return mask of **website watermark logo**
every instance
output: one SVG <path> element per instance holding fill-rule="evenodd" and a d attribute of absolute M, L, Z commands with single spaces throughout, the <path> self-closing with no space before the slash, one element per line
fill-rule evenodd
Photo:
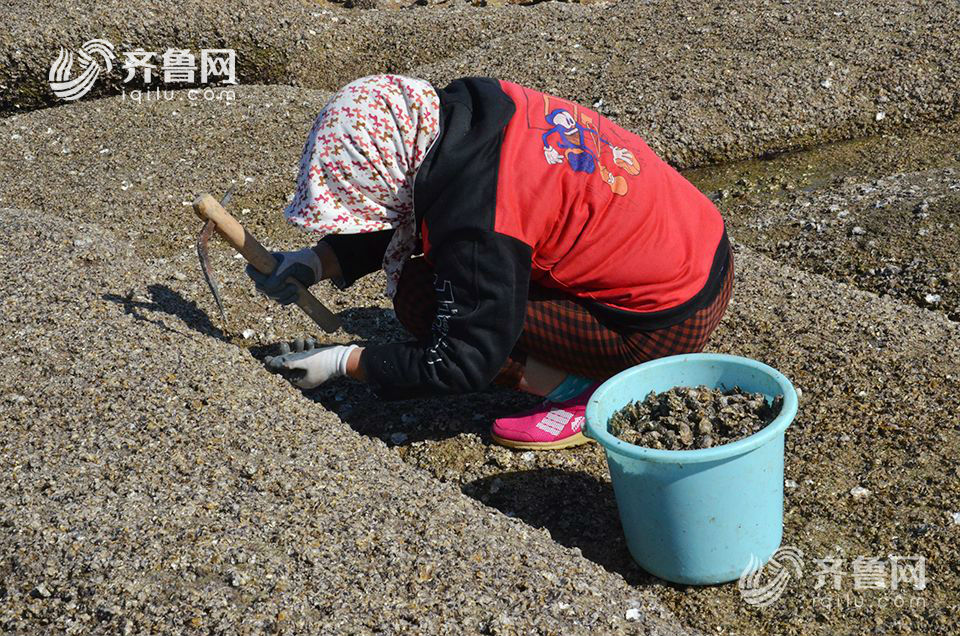
<path fill-rule="evenodd" d="M 813 579 L 812 589 L 820 592 L 812 598 L 815 604 L 826 607 L 855 604 L 863 605 L 864 600 L 852 599 L 848 592 L 845 597 L 834 593 L 847 591 L 844 587 L 851 587 L 854 592 L 872 591 L 893 593 L 896 598 L 877 598 L 878 605 L 910 606 L 922 606 L 923 598 L 906 599 L 900 592 L 925 590 L 927 585 L 925 556 L 888 555 L 887 557 L 875 556 L 861 556 L 848 560 L 840 556 L 830 556 L 812 560 L 816 568 L 809 576 Z M 792 546 L 783 546 L 777 550 L 767 563 L 761 564 L 756 556 L 752 555 L 738 582 L 738 588 L 745 603 L 758 608 L 767 607 L 778 601 L 793 582 L 800 583 L 804 577 L 805 564 L 803 552 Z M 844 581 L 851 581 L 849 586 L 844 585 Z"/>
<path fill-rule="evenodd" d="M 115 58 L 114 47 L 109 41 L 101 39 L 91 39 L 82 45 L 75 58 L 73 52 L 61 47 L 58 57 L 51 63 L 48 78 L 51 88 L 56 96 L 67 101 L 79 99 L 91 89 L 102 71 L 108 73 L 112 71 L 112 63 Z M 73 74 L 75 60 L 80 71 L 77 75 Z"/>
<path fill-rule="evenodd" d="M 142 88 L 129 90 L 123 87 L 123 96 L 139 103 L 155 89 L 159 98 L 160 86 L 154 86 L 159 80 L 166 87 L 177 88 L 177 84 L 206 87 L 202 90 L 196 88 L 188 92 L 188 99 L 233 99 L 233 91 L 215 93 L 208 85 L 213 82 L 231 85 L 236 84 L 236 51 L 232 49 L 200 49 L 199 54 L 191 50 L 171 47 L 162 52 L 145 50 L 140 48 L 122 52 L 120 68 L 124 73 L 122 83 L 127 84 L 139 77 Z M 92 39 L 83 44 L 75 57 L 73 52 L 61 47 L 59 55 L 52 61 L 47 78 L 55 95 L 66 101 L 74 101 L 88 93 L 100 77 L 111 73 L 118 56 L 112 43 L 104 39 Z M 164 89 L 165 99 L 173 99 L 172 92 Z"/>
<path fill-rule="evenodd" d="M 747 604 L 757 607 L 766 607 L 777 601 L 783 594 L 792 578 L 801 579 L 803 570 L 803 552 L 791 546 L 783 546 L 776 551 L 765 565 L 755 555 L 751 554 L 750 560 L 740 577 L 738 581 L 738 587 L 742 597 Z"/>

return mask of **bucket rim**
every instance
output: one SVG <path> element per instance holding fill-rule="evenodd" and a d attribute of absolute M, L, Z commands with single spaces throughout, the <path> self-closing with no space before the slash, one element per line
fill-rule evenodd
<path fill-rule="evenodd" d="M 778 370 L 754 359 L 727 354 L 695 353 L 663 357 L 634 366 L 613 376 L 598 387 L 589 400 L 586 409 L 585 435 L 597 441 L 606 451 L 630 458 L 655 463 L 690 464 L 727 459 L 744 454 L 766 444 L 778 435 L 783 433 L 795 417 L 798 409 L 798 399 L 796 391 L 790 380 Z M 607 430 L 607 422 L 597 423 L 597 411 L 600 407 L 600 403 L 613 386 L 635 375 L 648 372 L 662 366 L 671 366 L 691 361 L 731 363 L 759 370 L 772 378 L 777 384 L 784 399 L 780 413 L 770 424 L 753 434 L 737 441 L 705 449 L 685 450 L 664 450 L 638 446 L 619 439 Z"/>

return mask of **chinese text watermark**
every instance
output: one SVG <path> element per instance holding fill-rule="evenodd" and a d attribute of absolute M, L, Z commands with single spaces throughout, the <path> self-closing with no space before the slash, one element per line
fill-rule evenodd
<path fill-rule="evenodd" d="M 811 559 L 814 568 L 807 578 L 812 579 L 812 589 L 822 591 L 814 596 L 814 602 L 824 608 L 839 606 L 860 607 L 869 601 L 861 594 L 850 595 L 851 590 L 856 593 L 883 591 L 895 594 L 892 598 L 888 595 L 875 599 L 877 606 L 923 607 L 923 597 L 905 598 L 901 592 L 922 591 L 927 587 L 926 561 L 924 556 L 887 555 L 889 556 L 858 556 L 849 560 L 839 556 Z M 741 575 L 738 585 L 742 598 L 748 604 L 757 607 L 766 607 L 775 603 L 791 585 L 803 584 L 805 565 L 803 553 L 795 547 L 783 546 L 763 565 L 754 555 Z"/>
<path fill-rule="evenodd" d="M 126 84 L 139 80 L 139 87 L 128 90 L 123 86 L 123 98 L 139 103 L 145 101 L 161 99 L 161 88 L 156 83 L 164 84 L 163 99 L 173 99 L 173 88 L 202 85 L 186 92 L 187 99 L 222 100 L 233 101 L 234 91 L 223 88 L 214 89 L 208 85 L 213 82 L 224 85 L 236 85 L 236 51 L 232 49 L 200 49 L 197 53 L 191 50 L 171 47 L 163 51 L 148 51 L 141 48 L 121 52 L 119 68 L 124 75 L 121 83 Z M 93 39 L 84 43 L 75 56 L 73 52 L 61 47 L 58 57 L 51 64 L 47 79 L 55 95 L 66 101 L 74 101 L 86 95 L 102 75 L 111 73 L 118 56 L 112 43 L 103 39 Z"/>

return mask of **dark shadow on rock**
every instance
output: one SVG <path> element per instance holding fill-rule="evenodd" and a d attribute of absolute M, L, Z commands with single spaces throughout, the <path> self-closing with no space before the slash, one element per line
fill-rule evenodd
<path fill-rule="evenodd" d="M 530 396 L 502 389 L 492 388 L 472 394 L 393 401 L 381 400 L 367 385 L 345 380 L 340 380 L 307 392 L 307 396 L 321 404 L 361 434 L 380 438 L 391 446 L 400 446 L 424 440 L 442 440 L 464 433 L 478 434 L 489 442 L 489 430 L 494 418 L 508 414 L 530 405 Z"/>
<path fill-rule="evenodd" d="M 397 319 L 393 310 L 371 306 L 346 309 L 338 314 L 343 326 L 344 331 L 363 339 L 378 342 L 404 341 L 413 339 Z"/>
<path fill-rule="evenodd" d="M 102 299 L 122 305 L 124 313 L 133 315 L 136 320 L 147 322 L 168 331 L 182 335 L 188 335 L 175 329 L 172 329 L 159 320 L 149 318 L 146 313 L 159 312 L 177 317 L 189 328 L 203 335 L 213 337 L 223 341 L 228 341 L 221 329 L 214 326 L 209 317 L 194 301 L 186 299 L 178 292 L 164 285 L 152 284 L 147 287 L 151 300 L 147 302 L 134 299 L 135 290 L 129 291 L 126 295 L 104 294 Z"/>
<path fill-rule="evenodd" d="M 553 469 L 540 469 L 501 473 L 464 484 L 461 488 L 465 494 L 520 520 L 533 527 L 547 528 L 555 542 L 570 548 L 578 548 L 584 557 L 621 576 L 631 585 L 665 584 L 641 569 L 630 557 L 623 535 L 612 487 L 608 482 L 584 473 Z M 489 432 L 493 419 L 533 406 L 543 398 L 495 387 L 471 394 L 437 398 L 383 401 L 365 384 L 343 379 L 329 382 L 303 394 L 331 411 L 360 434 L 381 439 L 390 446 L 402 446 L 426 440 L 439 441 L 467 433 L 477 434 L 488 444 L 492 443 Z M 250 348 L 250 354 L 261 360 L 267 355 L 279 355 L 279 343 L 267 346 Z M 357 313 L 362 319 L 371 314 Z"/>
<path fill-rule="evenodd" d="M 578 548 L 584 557 L 621 576 L 631 585 L 646 585 L 654 582 L 663 583 L 637 566 L 628 551 L 623 534 L 612 485 L 585 473 L 553 469 L 538 469 L 503 473 L 476 480 L 461 487 L 464 493 L 510 516 L 520 519 L 530 526 L 544 528 L 549 531 L 553 540 L 569 548 Z"/>
<path fill-rule="evenodd" d="M 391 446 L 400 446 L 423 440 L 442 440 L 464 433 L 475 433 L 490 442 L 489 430 L 493 419 L 530 407 L 541 399 L 527 394 L 495 387 L 471 394 L 404 400 L 385 401 L 377 396 L 367 385 L 350 380 L 336 380 L 304 392 L 305 396 L 319 403 L 361 434 L 380 438 Z M 390 310 L 378 307 L 350 308 L 338 314 L 345 331 L 359 337 L 355 342 L 360 345 L 408 341 L 412 339 Z M 248 348 L 252 356 L 262 361 L 266 356 L 280 355 L 279 343 Z"/>

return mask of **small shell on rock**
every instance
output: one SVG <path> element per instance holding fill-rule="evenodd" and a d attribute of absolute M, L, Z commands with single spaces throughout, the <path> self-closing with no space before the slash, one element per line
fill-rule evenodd
<path fill-rule="evenodd" d="M 40 598 L 48 598 L 52 596 L 52 594 L 45 585 L 44 583 L 40 583 L 30 593 L 31 597 L 39 599 Z"/>
<path fill-rule="evenodd" d="M 861 486 L 856 486 L 850 490 L 850 494 L 852 495 L 854 499 L 864 499 L 870 496 L 873 493 L 868 489 Z"/>
<path fill-rule="evenodd" d="M 677 434 L 680 440 L 685 446 L 689 446 L 693 444 L 694 439 L 693 434 L 689 426 L 685 422 L 681 422 L 678 428 L 678 432 Z"/>
<path fill-rule="evenodd" d="M 697 424 L 697 432 L 702 435 L 710 435 L 713 431 L 713 426 L 710 420 L 706 417 L 702 417 Z"/>

